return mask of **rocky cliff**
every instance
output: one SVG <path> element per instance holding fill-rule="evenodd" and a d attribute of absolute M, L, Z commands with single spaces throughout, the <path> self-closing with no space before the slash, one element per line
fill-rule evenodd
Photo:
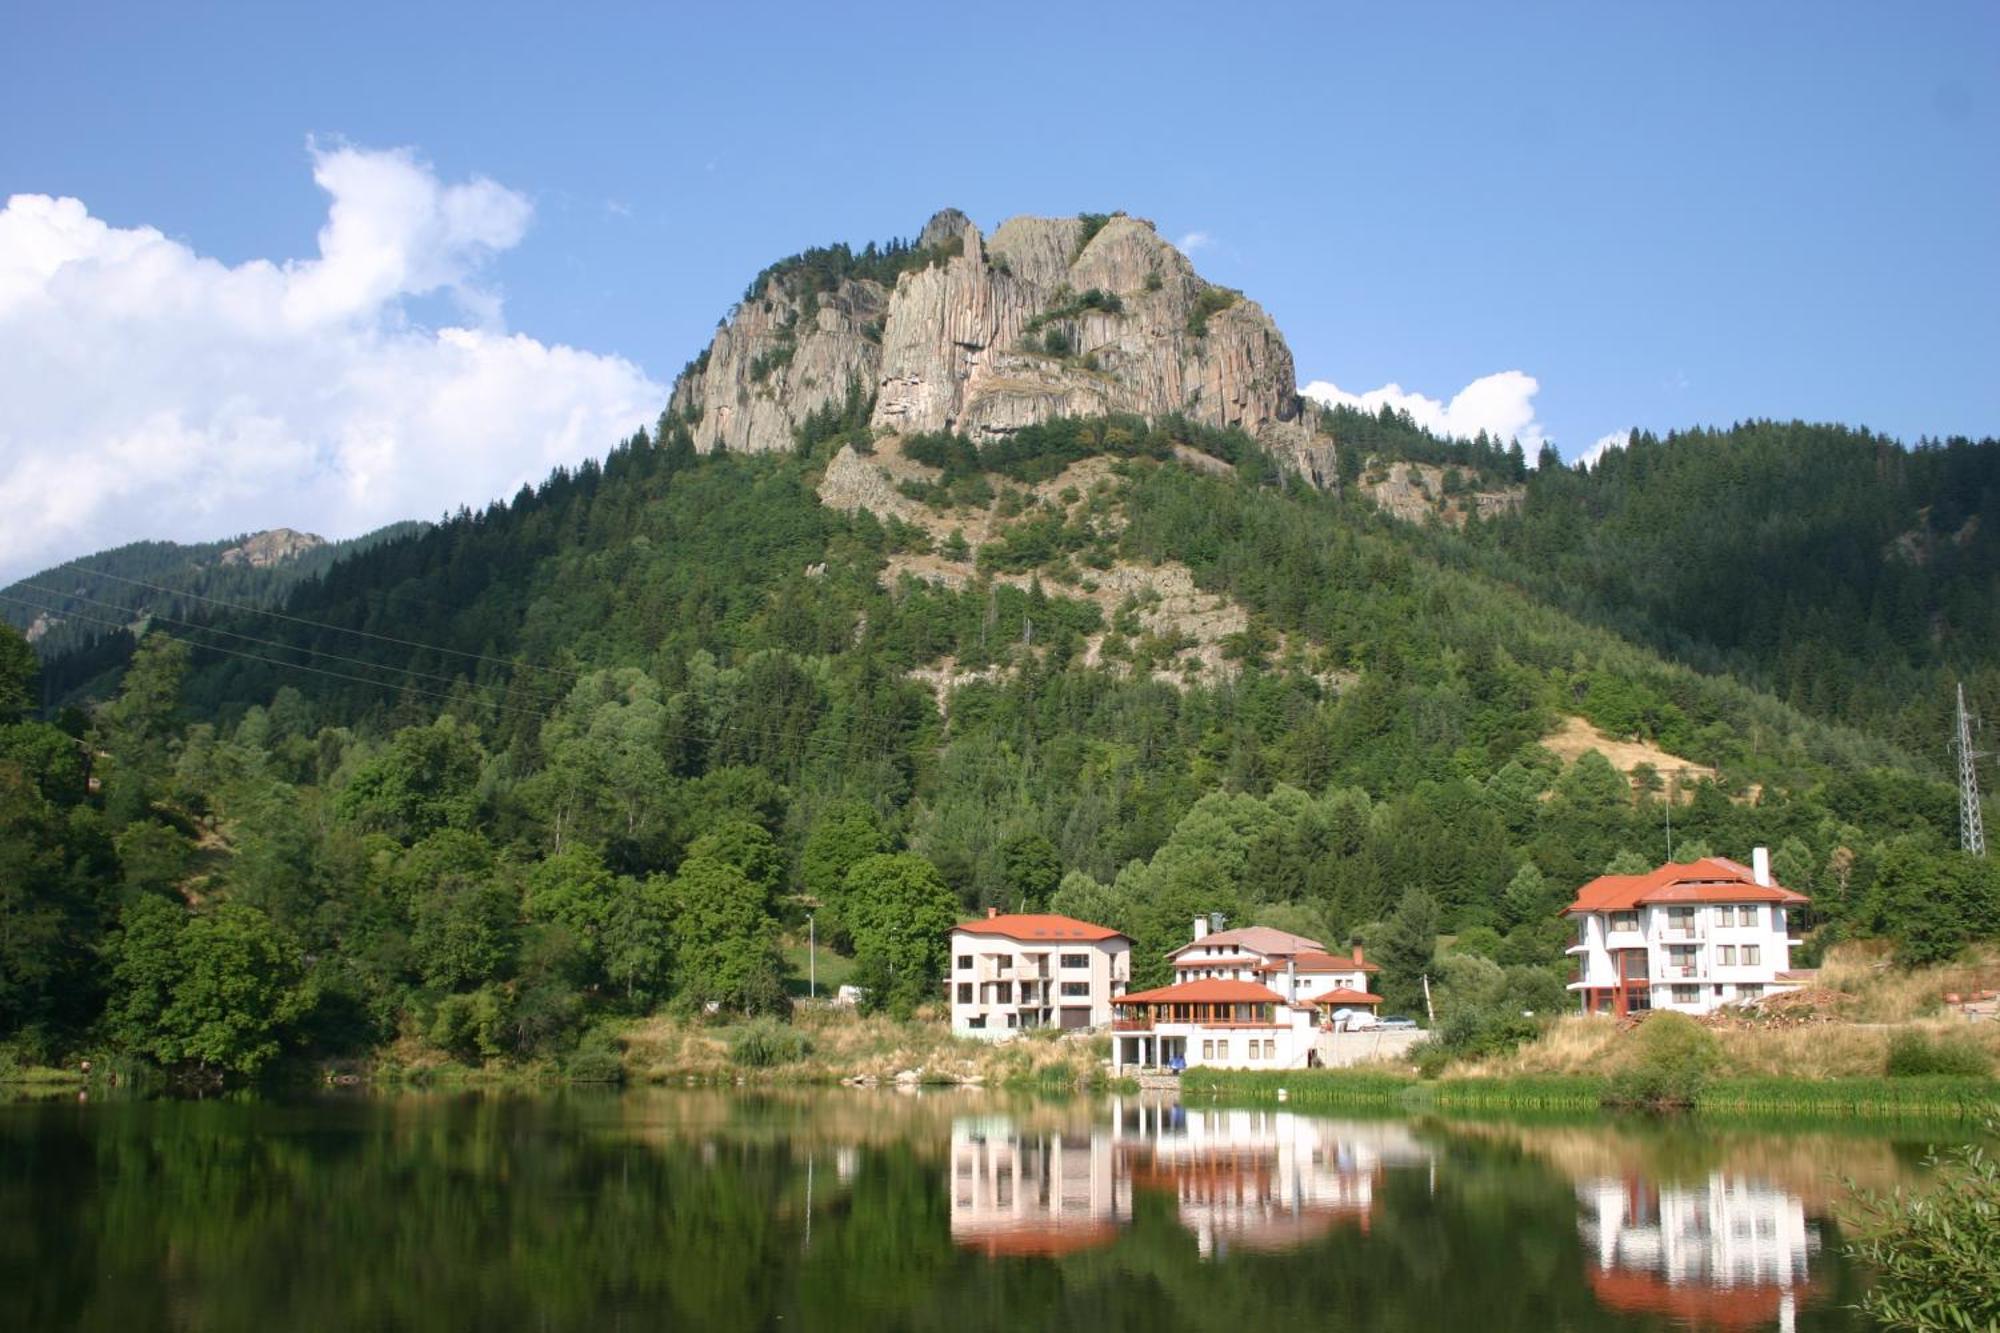
<path fill-rule="evenodd" d="M 851 387 L 873 398 L 871 426 L 885 436 L 947 430 L 990 439 L 1052 417 L 1127 412 L 1156 417 L 1179 413 L 1209 426 L 1242 428 L 1316 485 L 1333 485 L 1333 441 L 1315 432 L 1298 393 L 1292 355 L 1268 314 L 1241 294 L 1209 283 L 1149 223 L 1121 215 L 1010 219 L 987 237 L 962 213 L 948 209 L 932 218 L 912 247 L 883 252 L 815 251 L 767 270 L 676 384 L 671 408 L 691 424 L 698 448 L 761 451 L 790 448 L 794 432 L 811 412 L 846 402 Z"/>

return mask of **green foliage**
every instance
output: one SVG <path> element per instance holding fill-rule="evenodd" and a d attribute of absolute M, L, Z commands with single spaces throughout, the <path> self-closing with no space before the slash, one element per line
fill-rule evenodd
<path fill-rule="evenodd" d="M 751 1014 L 776 1009 L 783 1002 L 776 924 L 769 911 L 767 890 L 736 865 L 712 855 L 698 855 L 685 861 L 672 881 L 671 937 L 675 972 L 680 994 L 688 1000 Z"/>
<path fill-rule="evenodd" d="M 809 1035 L 773 1018 L 761 1018 L 737 1028 L 731 1033 L 728 1044 L 730 1060 L 733 1064 L 748 1068 L 764 1068 L 796 1063 L 811 1053 L 812 1043 Z"/>
<path fill-rule="evenodd" d="M 0 725 L 15 723 L 34 702 L 33 687 L 38 671 L 34 653 L 25 640 L 11 625 L 0 623 Z"/>
<path fill-rule="evenodd" d="M 795 300 L 807 301 L 820 293 L 831 293 L 848 280 L 869 281 L 892 287 L 900 273 L 922 269 L 962 254 L 963 240 L 955 237 L 932 247 L 919 247 L 913 242 L 896 238 L 882 244 L 870 241 L 857 251 L 843 242 L 810 249 L 766 267 L 752 281 L 742 297 L 745 303 L 766 297 L 773 282 Z"/>
<path fill-rule="evenodd" d="M 447 995 L 437 1004 L 428 1036 L 434 1044 L 463 1058 L 489 1061 L 502 1055 L 507 1051 L 508 995 L 500 989 L 488 985 L 471 992 Z"/>
<path fill-rule="evenodd" d="M 1661 1109 L 1690 1108 L 1698 1105 L 1722 1058 L 1716 1037 L 1687 1015 L 1661 1010 L 1650 1015 L 1627 1039 L 1628 1049 L 1621 1052 L 1620 1063 L 1607 1084 L 1605 1099 L 1610 1105 Z"/>
<path fill-rule="evenodd" d="M 1382 968 L 1379 978 L 1385 1013 L 1406 1015 L 1422 1019 L 1425 1013 L 1422 986 L 1424 976 L 1434 971 L 1440 919 L 1435 899 L 1423 887 L 1408 889 L 1378 939 L 1368 941 L 1370 957 Z"/>
<path fill-rule="evenodd" d="M 1862 1309 L 1883 1327 L 1925 1333 L 1951 1333 L 2000 1327 L 2000 1168 L 1984 1143 L 1961 1144 L 1927 1159 L 1928 1179 L 1914 1190 L 1889 1193 L 1854 1189 L 1844 1218 L 1855 1231 L 1846 1252 L 1873 1268 L 1875 1281 L 1862 1297 Z M 2000 1133 L 2000 1125 L 1988 1120 L 1987 1134 Z"/>
<path fill-rule="evenodd" d="M 1907 1031 L 1894 1034 L 1890 1042 L 1884 1073 L 1895 1078 L 1932 1076 L 1983 1077 L 1992 1074 L 1992 1059 L 1975 1043 L 1962 1038 L 1946 1037 L 1931 1038 L 1920 1032 Z"/>
<path fill-rule="evenodd" d="M 1187 330 L 1192 336 L 1201 337 L 1207 335 L 1209 318 L 1236 305 L 1242 298 L 1242 294 L 1234 290 L 1208 284 L 1199 290 L 1187 320 Z"/>
<path fill-rule="evenodd" d="M 361 767 L 335 801 L 336 812 L 361 828 L 386 832 L 408 844 L 442 828 L 469 828 L 477 815 L 477 783 L 485 753 L 471 729 L 446 716 L 426 726 L 400 729 L 383 752 Z"/>
<path fill-rule="evenodd" d="M 931 862 L 913 853 L 871 855 L 852 866 L 843 887 L 855 946 L 857 981 L 864 989 L 869 1007 L 906 1017 L 916 1005 L 934 997 L 948 962 L 948 935 L 958 918 L 957 902 Z"/>
<path fill-rule="evenodd" d="M 150 896 L 136 899 L 126 909 L 122 931 L 112 939 L 114 1002 L 106 1017 L 108 1030 L 129 1049 L 165 1065 L 191 1065 L 228 1073 L 254 1076 L 279 1054 L 292 1032 L 313 1008 L 318 994 L 306 979 L 300 946 L 255 909 L 228 903 L 207 914 L 191 915 L 172 901 Z"/>

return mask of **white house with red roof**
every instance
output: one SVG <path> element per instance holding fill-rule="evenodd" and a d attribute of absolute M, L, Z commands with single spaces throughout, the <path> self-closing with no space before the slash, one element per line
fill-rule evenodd
<path fill-rule="evenodd" d="M 1809 898 L 1777 884 L 1770 874 L 1768 850 L 1758 847 L 1751 868 L 1718 856 L 1683 865 L 1668 864 L 1642 875 L 1604 875 L 1584 885 L 1564 914 L 1576 920 L 1577 938 L 1567 951 L 1578 963 L 1568 990 L 1579 994 L 1584 1012 L 1625 1014 L 1653 1008 L 1696 1014 L 1798 988 L 1810 975 L 1791 970 L 1792 925 Z"/>
<path fill-rule="evenodd" d="M 1191 942 L 1169 953 L 1176 981 L 1172 985 L 1124 995 L 1114 1001 L 1113 1066 L 1161 1067 L 1302 1068 L 1314 1063 L 1321 1030 L 1369 1024 L 1382 999 L 1367 990 L 1369 974 L 1379 971 L 1357 946 L 1350 955 L 1330 955 L 1319 941 L 1273 928 L 1256 926 L 1215 931 L 1206 917 L 1197 917 Z"/>
<path fill-rule="evenodd" d="M 1207 979 L 1259 981 L 1288 1002 L 1317 1005 L 1329 1012 L 1346 1011 L 1358 1015 L 1372 1015 L 1382 1000 L 1368 989 L 1370 976 L 1381 969 L 1367 960 L 1358 944 L 1346 955 L 1329 954 L 1322 942 L 1274 928 L 1255 926 L 1213 931 L 1207 918 L 1196 917 L 1192 941 L 1169 953 L 1177 983 Z"/>
<path fill-rule="evenodd" d="M 947 981 L 953 1033 L 989 1039 L 1005 1039 L 1027 1029 L 1050 1027 L 1073 1030 L 1103 1026 L 1113 1021 L 1112 1001 L 1122 994 L 1130 978 L 1131 938 L 1110 928 L 1055 914 L 1002 914 L 990 909 L 987 917 L 960 924 L 951 932 L 951 967 Z"/>

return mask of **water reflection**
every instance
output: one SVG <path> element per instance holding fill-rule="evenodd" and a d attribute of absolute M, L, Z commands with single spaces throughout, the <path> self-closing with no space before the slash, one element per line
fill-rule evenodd
<path fill-rule="evenodd" d="M 1775 1325 L 1790 1331 L 1810 1280 L 1809 1267 L 1823 1249 L 1820 1222 L 1807 1216 L 1804 1200 L 1770 1183 L 1718 1170 L 1696 1184 L 1658 1186 L 1635 1174 L 1584 1181 L 1578 1184 L 1581 1233 L 1597 1264 L 1589 1276 L 1593 1291 L 1606 1307 L 1624 1312 L 1666 1314 L 1700 1328 L 1745 1329 Z"/>
<path fill-rule="evenodd" d="M 1113 1099 L 1106 1117 L 1067 1126 L 1023 1124 L 1006 1115 L 964 1116 L 954 1122 L 948 1176 L 953 1241 L 990 1255 L 1058 1255 L 1112 1243 L 1132 1220 L 1134 1189 L 1169 1197 L 1203 1259 L 1219 1257 L 1235 1246 L 1266 1253 L 1296 1249 L 1346 1221 L 1367 1232 L 1383 1172 L 1392 1167 L 1428 1168 L 1433 1157 L 1404 1123 L 1329 1121 L 1285 1111 L 1183 1107 L 1166 1101 Z"/>

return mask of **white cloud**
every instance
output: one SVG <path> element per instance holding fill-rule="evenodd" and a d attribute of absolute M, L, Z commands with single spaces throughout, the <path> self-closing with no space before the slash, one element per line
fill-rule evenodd
<path fill-rule="evenodd" d="M 1629 443 L 1632 432 L 1628 429 L 1613 432 L 1600 437 L 1591 446 L 1577 461 L 1587 468 L 1594 467 L 1609 450 L 1624 449 Z"/>
<path fill-rule="evenodd" d="M 1176 243 L 1176 248 L 1191 258 L 1197 250 L 1210 247 L 1215 243 L 1215 238 L 1209 233 L 1198 229 L 1184 234 Z"/>
<path fill-rule="evenodd" d="M 1536 420 L 1533 400 L 1540 387 L 1536 378 L 1515 369 L 1475 379 L 1446 403 L 1406 390 L 1394 382 L 1360 394 L 1348 393 L 1329 381 L 1317 380 L 1303 386 L 1302 394 L 1326 405 L 1345 405 L 1373 413 L 1385 405 L 1408 414 L 1418 424 L 1437 436 L 1474 439 L 1481 431 L 1502 441 L 1518 440 L 1531 459 L 1546 439 L 1542 425 Z"/>
<path fill-rule="evenodd" d="M 340 536 L 503 496 L 550 469 L 603 449 L 657 412 L 666 392 L 631 362 L 504 331 L 498 294 L 480 282 L 493 256 L 520 243 L 533 213 L 527 198 L 485 178 L 448 185 L 412 153 L 342 147 L 312 151 L 314 179 L 331 197 L 316 259 L 224 265 L 149 227 L 112 228 L 76 199 L 16 194 L 0 212 L 0 516 L 0 582 L 73 555 L 145 537 L 200 541 L 280 524 Z M 410 322 L 406 299 L 445 294 L 463 311 L 464 326 L 427 329 Z"/>

